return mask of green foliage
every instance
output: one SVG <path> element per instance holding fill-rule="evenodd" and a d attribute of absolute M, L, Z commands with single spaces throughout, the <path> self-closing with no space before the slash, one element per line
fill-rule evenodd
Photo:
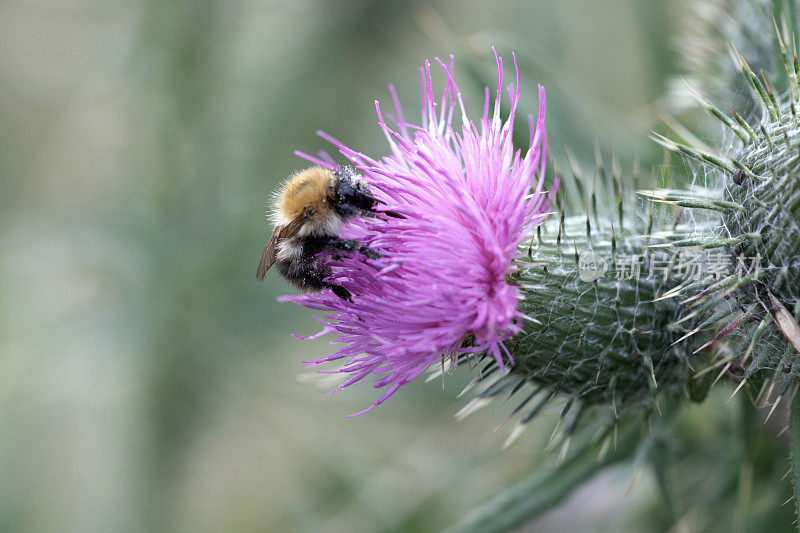
<path fill-rule="evenodd" d="M 714 197 L 730 207 L 720 211 L 721 231 L 697 231 L 696 242 L 706 246 L 715 241 L 722 242 L 717 235 L 723 232 L 726 236 L 724 250 L 731 265 L 736 265 L 719 284 L 708 289 L 699 300 L 713 300 L 721 295 L 736 302 L 728 314 L 708 311 L 700 318 L 698 327 L 708 329 L 721 322 L 728 324 L 726 334 L 733 332 L 741 335 L 740 342 L 719 343 L 721 357 L 725 364 L 733 362 L 745 369 L 744 380 L 752 378 L 760 384 L 779 387 L 779 399 L 795 384 L 798 370 L 797 352 L 789 341 L 797 332 L 796 320 L 786 308 L 795 310 L 800 292 L 795 282 L 800 271 L 800 228 L 798 216 L 800 210 L 800 157 L 797 150 L 800 145 L 800 127 L 797 122 L 798 72 L 800 66 L 795 49 L 784 45 L 789 32 L 784 28 L 777 33 L 781 61 L 788 84 L 785 94 L 776 94 L 767 77 L 759 77 L 740 55 L 738 63 L 757 108 L 758 116 L 750 125 L 738 115 L 728 116 L 703 100 L 704 106 L 735 136 L 711 151 L 703 147 L 663 141 L 666 146 L 692 159 L 695 182 L 702 181 Z M 714 207 L 700 204 L 709 198 L 686 193 L 694 209 Z"/>
<path fill-rule="evenodd" d="M 544 224 L 527 248 L 527 259 L 520 260 L 515 280 L 523 290 L 521 308 L 529 320 L 511 348 L 516 363 L 510 377 L 538 385 L 545 396 L 561 392 L 577 403 L 610 404 L 615 412 L 631 403 L 655 405 L 656 393 L 674 394 L 686 390 L 699 362 L 690 355 L 709 348 L 723 374 L 735 365 L 743 370 L 740 387 L 749 379 L 764 385 L 761 396 L 770 401 L 772 388 L 777 386 L 778 400 L 791 389 L 800 370 L 791 338 L 800 344 L 800 330 L 786 308 L 796 311 L 800 292 L 793 280 L 800 278 L 800 138 L 796 105 L 800 64 L 795 51 L 784 45 L 788 31 L 777 34 L 780 56 L 789 85 L 786 93 L 778 96 L 767 79 L 757 76 L 741 56 L 738 64 L 762 116 L 752 125 L 733 111 L 730 116 L 704 98 L 701 105 L 733 135 L 713 147 L 676 142 L 657 135 L 656 141 L 687 159 L 694 185 L 684 189 L 661 189 L 639 192 L 653 203 L 666 206 L 658 211 L 651 205 L 648 217 L 623 188 L 619 163 L 613 161 L 610 173 L 599 160 L 592 185 L 583 182 L 574 162 L 562 185 L 563 193 L 578 196 L 570 211 L 583 213 L 567 217 L 567 201 L 563 199 L 560 214 Z M 713 250 L 723 267 L 712 271 L 705 264 L 694 280 L 680 270 L 684 252 Z M 602 263 L 601 272 L 586 279 L 581 274 L 583 260 Z"/>
<path fill-rule="evenodd" d="M 638 439 L 637 428 L 629 423 L 612 436 L 609 432 L 596 442 L 589 442 L 552 470 L 536 470 L 530 476 L 489 499 L 478 508 L 469 513 L 464 519 L 454 526 L 447 529 L 445 533 L 497 533 L 511 530 L 522 525 L 532 517 L 560 502 L 575 488 L 603 468 L 629 458 L 636 452 Z"/>
<path fill-rule="evenodd" d="M 740 428 L 746 442 L 738 475 L 721 481 L 722 494 L 751 490 L 756 475 L 751 469 L 757 440 L 752 428 L 760 423 L 750 403 L 768 407 L 767 421 L 785 397 L 795 396 L 800 370 L 800 291 L 795 280 L 800 279 L 800 124 L 798 120 L 800 64 L 792 37 L 795 28 L 794 3 L 777 6 L 758 1 L 739 4 L 738 11 L 753 10 L 752 17 L 735 16 L 717 28 L 724 34 L 736 34 L 760 65 L 754 69 L 737 49 L 728 87 L 740 85 L 748 94 L 735 100 L 727 93 L 697 100 L 726 133 L 709 144 L 684 131 L 680 142 L 655 134 L 655 140 L 685 160 L 689 185 L 639 192 L 650 201 L 649 210 L 637 204 L 622 185 L 620 165 L 614 162 L 609 173 L 600 160 L 590 186 L 570 159 L 573 172 L 564 179 L 561 211 L 542 226 L 530 244 L 514 278 L 523 291 L 521 309 L 529 319 L 511 347 L 515 363 L 509 375 L 495 380 L 478 394 L 480 399 L 525 389 L 522 402 L 514 410 L 526 423 L 557 395 L 567 402 L 561 414 L 567 438 L 573 434 L 586 410 L 612 410 L 615 420 L 660 412 L 660 403 L 675 408 L 683 396 L 699 401 L 706 399 L 712 376 L 731 378 L 749 397 Z M 648 458 L 672 519 L 679 520 L 680 511 L 671 482 L 668 446 L 655 430 L 639 444 L 639 455 Z M 671 268 L 681 264 L 683 252 L 714 253 L 724 267 L 692 279 L 653 267 L 660 263 Z M 634 276 L 625 276 L 624 258 L 632 257 L 639 269 Z M 499 495 L 498 502 L 519 501 L 518 487 Z M 748 512 L 739 510 L 732 519 L 736 528 L 748 522 Z M 793 433 L 792 462 L 800 452 L 800 442 Z M 531 496 L 529 512 L 539 511 L 538 497 Z M 551 475 L 570 475 L 571 463 Z M 739 107 L 722 112 L 726 98 Z M 792 426 L 797 425 L 797 408 L 792 408 Z M 776 23 L 769 14 L 777 7 Z"/>

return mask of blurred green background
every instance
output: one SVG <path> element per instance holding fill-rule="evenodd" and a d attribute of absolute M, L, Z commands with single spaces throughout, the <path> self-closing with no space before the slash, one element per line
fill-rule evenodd
<path fill-rule="evenodd" d="M 646 134 L 658 121 L 651 104 L 662 95 L 676 62 L 672 38 L 681 4 L 656 0 L 511 1 L 251 0 L 4 0 L 0 4 L 0 515 L 2 531 L 431 531 L 449 525 L 500 487 L 522 478 L 535 465 L 552 465 L 554 458 L 544 451 L 559 410 L 554 406 L 504 452 L 500 448 L 514 423 L 492 432 L 503 417 L 489 408 L 457 422 L 453 416 L 467 401 L 455 396 L 474 375 L 464 368 L 441 382 L 410 384 L 390 402 L 363 417 L 345 418 L 375 401 L 378 392 L 365 385 L 324 397 L 336 385 L 311 378 L 301 362 L 331 352 L 326 341 L 301 342 L 288 333 L 312 334 L 319 329 L 310 312 L 275 299 L 289 290 L 276 274 L 260 285 L 253 274 L 270 229 L 265 217 L 269 194 L 280 180 L 306 164 L 292 154 L 296 148 L 311 153 L 328 146 L 314 135 L 321 128 L 367 154 L 379 156 L 387 150 L 376 123 L 373 100 L 387 101 L 386 84 L 396 84 L 409 118 L 418 113 L 417 69 L 427 57 L 456 55 L 456 74 L 470 109 L 478 110 L 484 82 L 493 83 L 492 43 L 510 60 L 511 48 L 520 53 L 525 111 L 536 111 L 536 82 L 548 87 L 548 126 L 552 148 L 560 158 L 567 143 L 586 161 L 593 155 L 595 140 L 628 159 L 637 153 L 646 164 L 660 157 Z M 627 497 L 634 467 L 624 466 L 602 475 L 564 504 L 530 526 L 531 530 L 632 528 L 656 491 L 647 472 Z"/>

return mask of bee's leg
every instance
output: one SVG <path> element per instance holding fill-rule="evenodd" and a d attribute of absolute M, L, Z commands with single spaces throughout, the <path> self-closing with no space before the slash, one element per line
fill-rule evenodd
<path fill-rule="evenodd" d="M 352 301 L 351 294 L 348 290 L 338 285 L 327 283 L 325 283 L 325 286 L 331 289 L 333 293 L 341 299 L 350 302 Z"/>
<path fill-rule="evenodd" d="M 405 216 L 395 211 L 377 211 L 373 209 L 362 209 L 358 211 L 358 216 L 366 217 L 370 217 L 381 218 L 381 214 L 389 217 L 401 219 L 405 219 Z"/>
<path fill-rule="evenodd" d="M 333 251 L 357 251 L 365 257 L 369 259 L 378 259 L 384 256 L 365 246 L 356 240 L 350 239 L 343 239 L 335 238 L 330 240 L 326 244 L 326 249 Z"/>

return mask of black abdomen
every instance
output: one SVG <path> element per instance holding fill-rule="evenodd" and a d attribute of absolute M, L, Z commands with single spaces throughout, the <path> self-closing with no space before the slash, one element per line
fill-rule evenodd
<path fill-rule="evenodd" d="M 332 273 L 331 267 L 313 257 L 309 260 L 303 259 L 296 261 L 276 261 L 276 266 L 281 275 L 292 285 L 302 291 L 307 292 L 321 290 L 326 286 L 323 280 Z"/>
<path fill-rule="evenodd" d="M 329 286 L 322 281 L 332 274 L 332 269 L 325 262 L 327 256 L 318 257 L 318 254 L 325 250 L 328 243 L 334 237 L 307 236 L 293 238 L 301 251 L 300 256 L 291 260 L 277 260 L 276 265 L 281 275 L 291 284 L 298 289 L 305 292 L 317 291 Z"/>

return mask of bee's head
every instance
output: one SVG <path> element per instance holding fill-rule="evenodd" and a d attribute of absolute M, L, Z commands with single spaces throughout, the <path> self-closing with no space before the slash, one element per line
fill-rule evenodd
<path fill-rule="evenodd" d="M 366 214 L 371 211 L 378 201 L 371 193 L 367 185 L 362 178 L 349 169 L 344 168 L 337 172 L 332 183 L 332 191 L 334 208 L 338 213 L 344 217 L 356 216 Z"/>

